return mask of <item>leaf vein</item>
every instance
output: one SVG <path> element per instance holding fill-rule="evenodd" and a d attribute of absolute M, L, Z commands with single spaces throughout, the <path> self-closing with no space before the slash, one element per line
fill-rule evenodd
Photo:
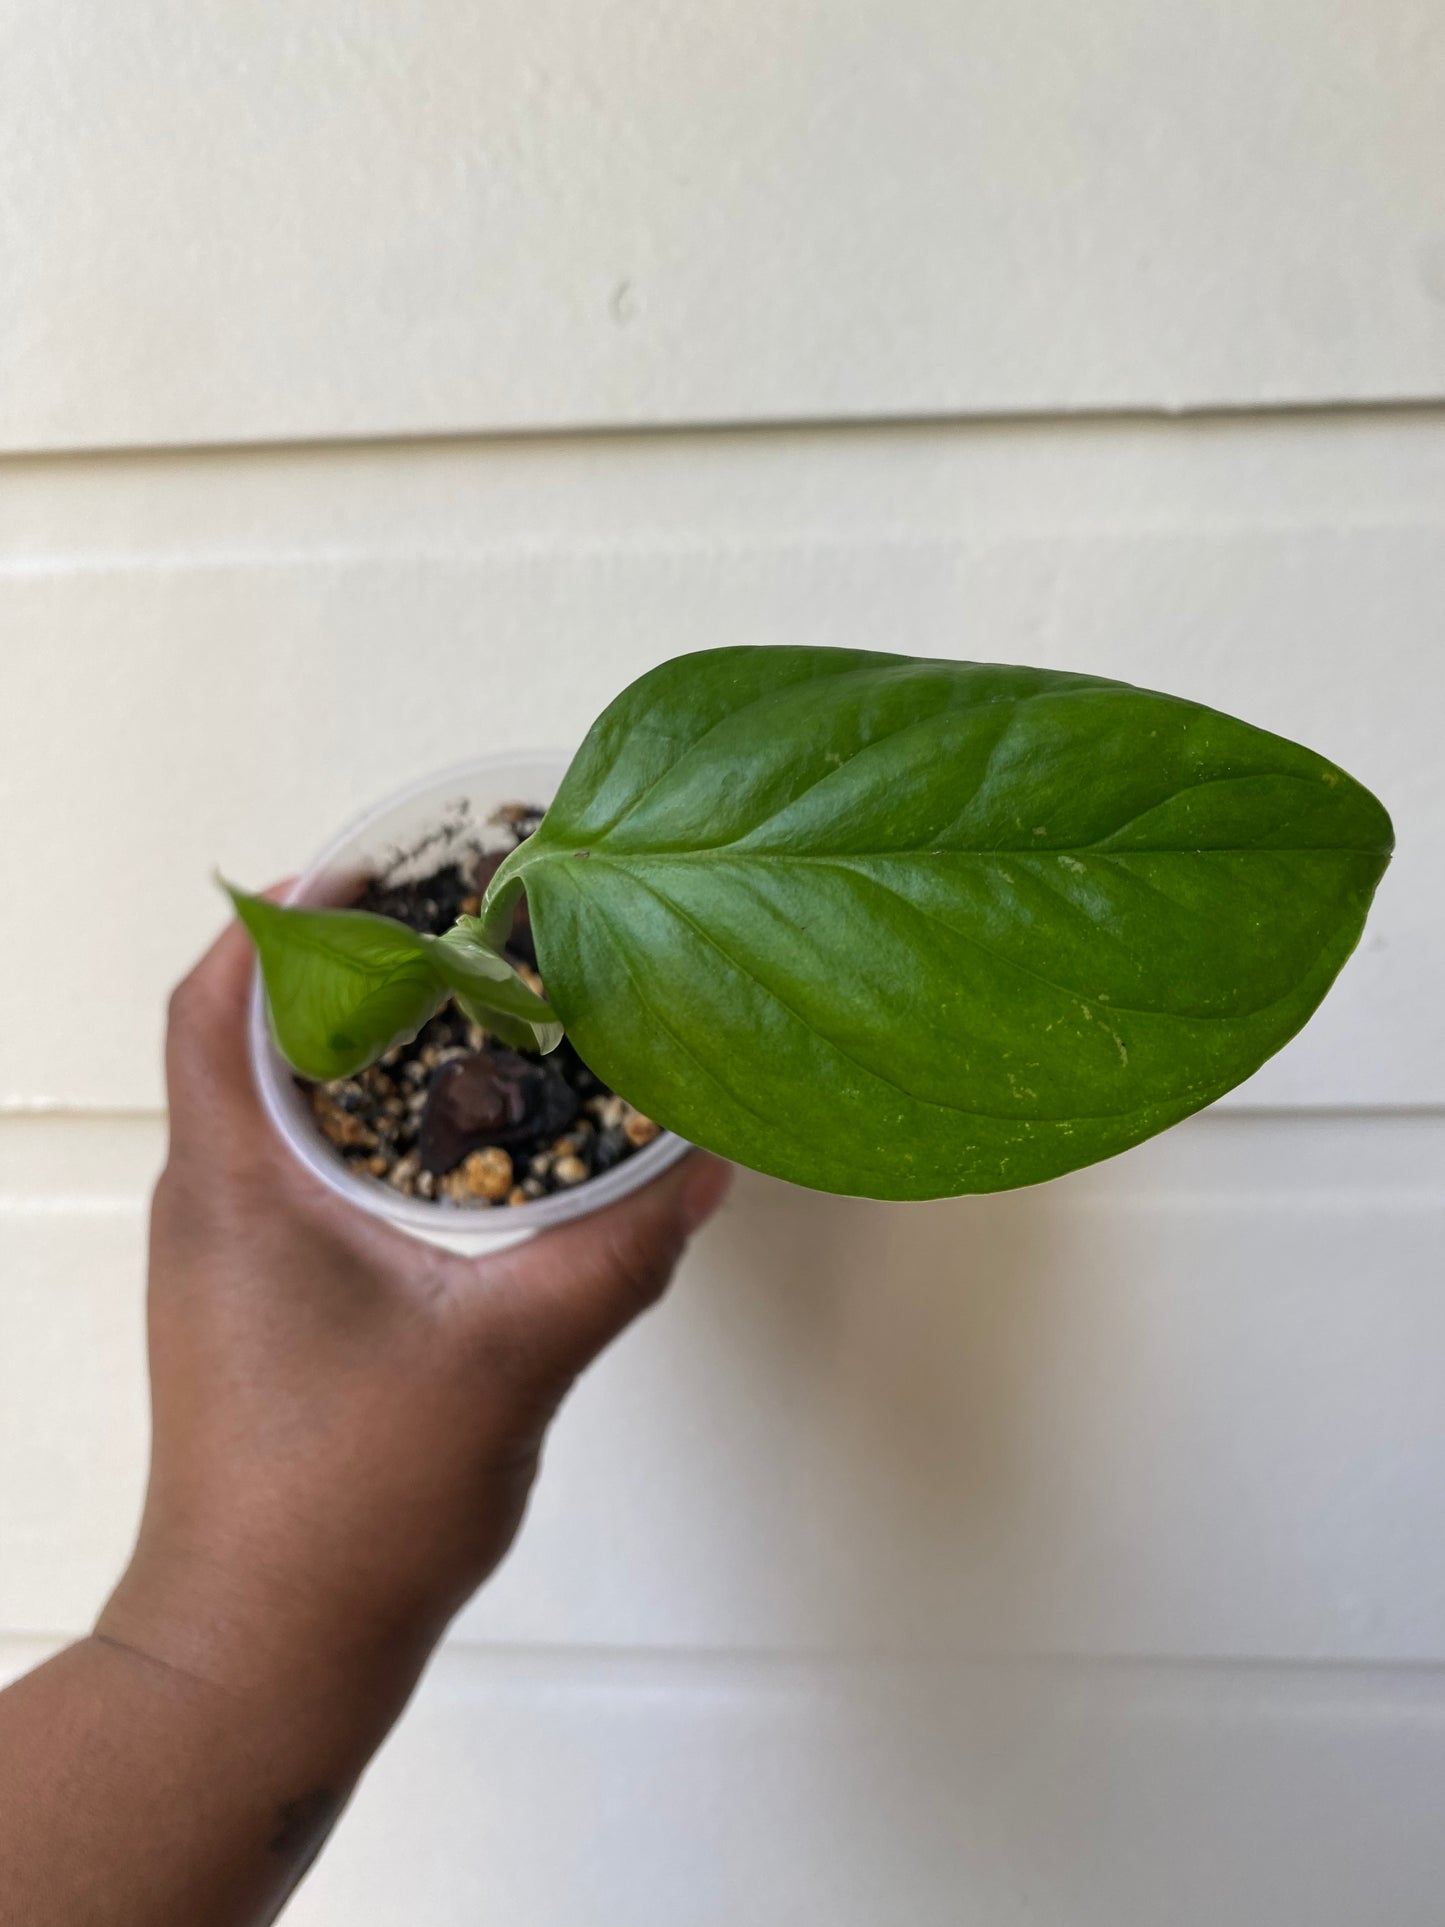
<path fill-rule="evenodd" d="M 804 676 L 799 682 L 770 689 L 723 715 L 685 745 L 678 756 L 651 780 L 604 828 L 594 833 L 597 838 L 611 836 L 633 816 L 650 795 L 674 773 L 683 761 L 724 725 L 793 690 L 807 685 L 810 679 Z M 1090 679 L 1070 687 L 1048 687 L 1022 695 L 1006 692 L 947 705 L 949 709 L 983 710 L 1009 706 L 1015 711 L 1039 701 L 1117 693 L 1120 684 Z M 874 656 L 867 662 L 827 673 L 810 680 L 835 685 L 854 675 L 875 674 L 917 662 L 913 657 Z M 908 728 L 936 720 L 939 710 L 914 718 L 876 741 L 881 743 Z M 827 771 L 779 808 L 789 808 L 821 780 L 839 772 L 835 769 Z M 846 768 L 861 752 L 874 744 L 861 744 L 839 768 Z M 754 835 L 771 817 L 744 834 Z M 1000 738 L 1012 724 L 1011 716 Z"/>
<path fill-rule="evenodd" d="M 729 1100 L 772 1132 L 777 1130 L 776 1121 L 739 1094 L 690 1047 L 661 1015 L 655 1005 L 642 988 L 636 969 L 610 915 L 594 898 L 591 904 L 610 943 L 625 967 L 632 990 L 650 1019 L 697 1068 Z M 863 1167 L 855 1166 L 847 1159 L 834 1159 L 846 1169 L 862 1171 Z"/>
<path fill-rule="evenodd" d="M 1113 1120 L 1157 1106 L 1161 1100 L 1150 1100 L 1144 1104 L 1100 1112 L 1071 1112 L 1061 1115 L 1026 1112 L 995 1112 L 934 1098 L 921 1097 L 887 1073 L 870 1066 L 790 1004 L 784 996 L 757 971 L 735 959 L 718 940 L 676 902 L 630 871 L 635 882 L 720 956 L 729 967 L 758 986 L 794 1022 L 870 1079 L 900 1094 L 911 1103 L 957 1115 L 984 1118 L 1021 1127 L 1036 1123 L 1053 1124 Z"/>

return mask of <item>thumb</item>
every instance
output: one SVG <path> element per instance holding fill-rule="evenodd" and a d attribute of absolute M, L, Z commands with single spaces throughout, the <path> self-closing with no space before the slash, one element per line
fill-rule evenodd
<path fill-rule="evenodd" d="M 564 1385 L 577 1376 L 614 1337 L 660 1298 L 690 1237 L 719 1206 L 731 1180 L 731 1166 L 708 1154 L 695 1150 L 645 1188 L 591 1216 L 578 1219 L 488 1260 L 489 1301 L 523 1337 L 529 1362 L 545 1381 Z"/>

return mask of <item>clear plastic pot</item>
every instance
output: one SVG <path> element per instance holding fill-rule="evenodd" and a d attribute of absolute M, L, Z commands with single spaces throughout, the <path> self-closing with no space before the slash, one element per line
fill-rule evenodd
<path fill-rule="evenodd" d="M 379 1180 L 351 1171 L 318 1129 L 306 1098 L 271 1038 L 259 975 L 251 999 L 250 1042 L 254 1076 L 265 1110 L 290 1151 L 322 1183 L 357 1206 L 422 1239 L 457 1251 L 474 1253 L 496 1248 L 597 1210 L 644 1185 L 686 1153 L 686 1142 L 666 1132 L 610 1171 L 567 1190 L 519 1206 L 477 1207 L 406 1197 Z M 570 759 L 562 753 L 519 752 L 481 759 L 423 781 L 367 812 L 328 844 L 287 895 L 290 902 L 332 903 L 347 900 L 365 874 L 424 875 L 477 842 L 488 842 L 487 819 L 506 802 L 546 805 L 552 798 Z"/>

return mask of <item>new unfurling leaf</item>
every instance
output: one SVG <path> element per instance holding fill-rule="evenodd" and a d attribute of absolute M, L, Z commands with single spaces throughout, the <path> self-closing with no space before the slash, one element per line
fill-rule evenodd
<path fill-rule="evenodd" d="M 550 1052 L 561 1042 L 564 1027 L 554 1017 L 550 1006 L 536 995 L 501 954 L 488 942 L 481 919 L 463 915 L 451 930 L 431 942 L 430 959 L 465 1014 L 512 1046 Z"/>

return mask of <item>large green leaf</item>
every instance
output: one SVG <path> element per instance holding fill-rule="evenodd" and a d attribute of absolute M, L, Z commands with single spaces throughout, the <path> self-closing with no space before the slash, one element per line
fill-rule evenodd
<path fill-rule="evenodd" d="M 1188 701 L 1082 675 L 824 649 L 716 650 L 671 661 L 628 688 L 595 724 L 537 832 L 494 878 L 483 920 L 523 882 L 547 992 L 584 1060 L 642 1109 L 686 1136 L 746 1164 L 821 1189 L 908 1199 L 1032 1184 L 1122 1150 L 1205 1105 L 1251 1073 L 1305 1023 L 1354 946 L 1393 842 L 1385 809 L 1341 769 L 1299 746 Z"/>

